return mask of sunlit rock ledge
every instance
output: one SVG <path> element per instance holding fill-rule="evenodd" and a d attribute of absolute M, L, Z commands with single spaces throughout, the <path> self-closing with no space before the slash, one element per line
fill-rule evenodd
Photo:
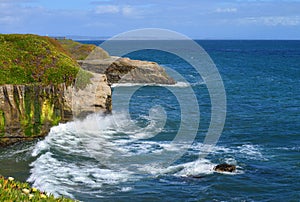
<path fill-rule="evenodd" d="M 89 71 L 102 74 L 106 74 L 109 84 L 124 83 L 132 83 L 167 84 L 171 85 L 176 83 L 175 80 L 168 75 L 163 67 L 154 62 L 137 60 L 132 60 L 128 58 L 113 57 L 104 59 L 92 60 L 82 60 L 78 61 L 82 68 Z"/>

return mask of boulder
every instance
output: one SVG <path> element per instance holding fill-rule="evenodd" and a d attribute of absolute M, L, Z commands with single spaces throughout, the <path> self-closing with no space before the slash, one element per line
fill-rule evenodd
<path fill-rule="evenodd" d="M 234 165 L 232 165 L 224 163 L 222 164 L 220 164 L 214 167 L 214 170 L 218 172 L 234 172 L 236 170 L 236 166 Z"/>

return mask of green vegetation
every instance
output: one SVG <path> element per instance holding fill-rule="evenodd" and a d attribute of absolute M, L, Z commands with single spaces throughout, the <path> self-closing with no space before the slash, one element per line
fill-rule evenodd
<path fill-rule="evenodd" d="M 93 77 L 93 74 L 87 71 L 85 71 L 81 69 L 78 73 L 77 76 L 75 85 L 77 89 L 84 89 L 87 85 L 91 83 L 90 79 Z"/>
<path fill-rule="evenodd" d="M 92 56 L 93 55 L 95 55 L 97 59 L 101 59 L 108 58 L 109 56 L 109 54 L 107 52 L 100 48 L 95 45 L 89 44 L 84 44 L 68 39 L 59 39 L 57 40 L 63 47 L 63 48 L 69 52 L 70 52 L 74 59 L 79 60 L 84 60 L 93 52 Z"/>
<path fill-rule="evenodd" d="M 5 132 L 5 115 L 3 111 L 1 109 L 0 111 L 0 137 L 3 136 L 4 136 Z"/>
<path fill-rule="evenodd" d="M 71 202 L 75 200 L 73 200 L 61 197 L 56 199 L 53 195 L 49 195 L 36 189 L 37 188 L 33 188 L 27 183 L 23 183 L 15 181 L 14 178 L 10 177 L 6 179 L 5 177 L 0 176 L 0 201 L 7 202 L 13 201 L 32 202 L 44 201 L 47 202 Z"/>
<path fill-rule="evenodd" d="M 28 35 L 14 34 L 0 34 L 0 84 L 20 84 L 39 83 L 44 85 L 64 83 L 68 85 L 72 84 L 80 68 L 78 64 L 70 55 L 57 41 L 48 37 L 44 37 L 40 36 L 27 34 Z"/>

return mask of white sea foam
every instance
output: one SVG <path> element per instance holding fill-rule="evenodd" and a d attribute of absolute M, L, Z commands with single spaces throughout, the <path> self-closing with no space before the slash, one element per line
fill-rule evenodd
<path fill-rule="evenodd" d="M 243 157 L 247 159 L 264 160 L 268 160 L 262 153 L 261 148 L 257 145 L 247 144 L 243 144 L 245 145 L 239 146 L 237 147 L 238 153 L 242 155 Z"/>
<path fill-rule="evenodd" d="M 166 166 L 160 163 L 163 159 L 152 160 L 153 163 L 145 164 L 138 162 L 143 155 L 153 154 L 157 154 L 156 158 L 164 158 L 159 155 L 163 150 L 174 154 L 187 145 L 183 144 L 173 144 L 169 141 L 152 141 L 148 139 L 162 130 L 163 126 L 158 123 L 160 121 L 149 117 L 147 126 L 143 129 L 134 127 L 134 122 L 127 117 L 125 113 L 121 113 L 113 115 L 103 116 L 98 114 L 94 114 L 81 121 L 79 120 L 56 126 L 52 128 L 49 135 L 43 140 L 38 143 L 33 150 L 32 155 L 38 158 L 31 165 L 31 175 L 28 181 L 34 184 L 33 186 L 56 195 L 61 195 L 72 197 L 78 191 L 78 187 L 84 187 L 79 191 L 101 196 L 101 191 L 104 186 L 117 186 L 116 191 L 131 191 L 127 184 L 120 186 L 124 182 L 137 180 L 145 174 L 158 175 L 172 175 L 180 177 L 209 175 L 214 173 L 213 167 L 217 164 L 205 159 L 199 159 L 192 162 L 184 163 L 178 165 Z M 214 154 L 229 153 L 232 157 L 225 162 L 238 164 L 234 158 L 234 154 L 240 150 L 243 154 L 259 155 L 255 148 L 248 145 L 236 149 L 229 149 L 224 147 L 216 146 L 210 149 Z M 207 145 L 196 143 L 191 146 L 189 150 L 196 154 L 205 149 Z"/>
<path fill-rule="evenodd" d="M 112 88 L 121 87 L 131 87 L 135 86 L 139 87 L 150 86 L 156 86 L 167 87 L 171 87 L 184 88 L 188 87 L 194 84 L 190 84 L 185 82 L 177 82 L 174 84 L 164 84 L 148 83 L 120 83 L 112 84 Z"/>

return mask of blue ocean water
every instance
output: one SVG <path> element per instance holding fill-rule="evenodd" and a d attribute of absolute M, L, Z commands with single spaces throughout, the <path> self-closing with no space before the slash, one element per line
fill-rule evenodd
<path fill-rule="evenodd" d="M 128 106 L 129 118 L 124 111 L 115 110 L 123 104 L 122 99 L 114 100 L 114 115 L 105 117 L 95 114 L 84 120 L 72 122 L 54 127 L 46 138 L 37 142 L 21 144 L 12 148 L 0 150 L 0 173 L 4 175 L 12 175 L 22 180 L 27 180 L 40 189 L 59 195 L 64 195 L 83 201 L 258 201 L 300 201 L 300 122 L 300 41 L 197 41 L 207 52 L 216 64 L 224 83 L 227 100 L 227 114 L 224 129 L 217 144 L 205 158 L 198 158 L 204 147 L 203 142 L 209 126 L 211 115 L 211 106 L 209 92 L 201 76 L 191 65 L 177 56 L 157 50 L 144 50 L 131 53 L 126 56 L 134 59 L 154 61 L 181 74 L 192 88 L 201 112 L 199 128 L 196 136 L 191 145 L 179 145 L 178 147 L 189 146 L 183 156 L 168 166 L 141 163 L 144 159 L 135 162 L 135 156 L 145 156 L 165 150 L 176 153 L 178 148 L 170 146 L 170 142 L 174 139 L 181 126 L 182 107 L 186 106 L 191 109 L 189 121 L 182 123 L 190 127 L 200 114 L 194 113 L 185 84 L 181 82 L 174 86 L 138 86 L 126 85 L 114 87 L 125 94 L 136 88 Z M 237 170 L 234 174 L 213 172 L 213 166 L 225 162 L 237 165 Z M 167 116 L 165 124 L 154 117 L 161 114 L 162 108 Z M 186 99 L 178 100 L 177 92 L 183 94 Z M 100 41 L 85 41 L 99 45 Z M 157 156 L 157 161 L 164 161 Z"/>

